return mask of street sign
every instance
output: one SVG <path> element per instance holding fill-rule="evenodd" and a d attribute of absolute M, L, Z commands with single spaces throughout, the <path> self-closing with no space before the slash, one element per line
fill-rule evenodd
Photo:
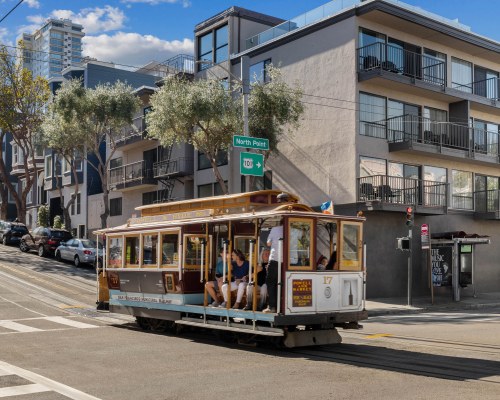
<path fill-rule="evenodd" d="M 429 228 L 427 224 L 422 224 L 421 229 L 421 246 L 422 250 L 431 248 L 430 247 L 430 241 L 429 232 Z"/>
<path fill-rule="evenodd" d="M 252 149 L 265 150 L 269 150 L 269 141 L 268 139 L 245 136 L 233 135 L 233 147 L 240 147 Z"/>
<path fill-rule="evenodd" d="M 264 156 L 261 154 L 245 152 L 240 152 L 240 174 L 245 175 L 260 176 L 264 176 Z"/>

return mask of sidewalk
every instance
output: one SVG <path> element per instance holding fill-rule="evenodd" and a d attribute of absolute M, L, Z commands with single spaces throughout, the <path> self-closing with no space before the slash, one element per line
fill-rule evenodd
<path fill-rule="evenodd" d="M 459 302 L 452 301 L 451 296 L 445 297 L 442 296 L 434 298 L 434 304 L 431 304 L 431 296 L 416 297 L 412 298 L 412 306 L 407 306 L 407 297 L 370 299 L 366 301 L 366 307 L 369 317 L 392 314 L 407 314 L 424 312 L 455 311 L 459 311 L 474 310 L 488 308 L 500 308 L 500 291 L 492 293 L 477 293 L 476 297 L 468 296 L 463 296 Z"/>

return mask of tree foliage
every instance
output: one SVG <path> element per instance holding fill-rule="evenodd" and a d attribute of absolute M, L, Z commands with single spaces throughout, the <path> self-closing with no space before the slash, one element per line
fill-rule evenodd
<path fill-rule="evenodd" d="M 217 155 L 219 151 L 226 150 L 231 146 L 233 135 L 243 132 L 242 104 L 241 97 L 226 89 L 219 80 L 211 79 L 190 81 L 181 77 L 173 77 L 166 80 L 163 85 L 150 99 L 152 110 L 146 117 L 149 136 L 160 140 L 162 145 L 168 146 L 174 143 L 188 142 L 206 155 L 210 162 L 217 180 L 224 193 L 228 193 L 224 180 L 217 167 Z M 270 151 L 275 151 L 286 126 L 291 129 L 296 128 L 303 109 L 300 99 L 302 95 L 301 89 L 289 87 L 283 80 L 279 69 L 270 67 L 268 71 L 272 79 L 270 83 L 253 83 L 249 104 L 250 135 L 270 139 Z"/>
<path fill-rule="evenodd" d="M 26 216 L 26 199 L 33 185 L 37 170 L 35 159 L 36 148 L 39 144 L 40 128 L 44 113 L 44 109 L 50 97 L 50 89 L 47 81 L 41 77 L 33 77 L 30 71 L 22 67 L 21 63 L 16 61 L 15 56 L 9 53 L 5 46 L 0 46 L 0 134 L 2 142 L 7 131 L 13 135 L 13 142 L 17 145 L 19 158 L 23 162 L 24 175 L 20 177 L 25 180 L 24 188 L 19 195 L 10 182 L 9 175 L 3 157 L 0 161 L 0 178 L 8 188 L 12 195 L 16 205 L 18 218 L 24 223 Z"/>
<path fill-rule="evenodd" d="M 71 154 L 78 150 L 92 167 L 99 173 L 103 191 L 104 211 L 101 215 L 101 226 L 106 227 L 109 210 L 108 198 L 109 192 L 107 173 L 109 163 L 115 151 L 117 138 L 121 136 L 123 129 L 131 126 L 134 115 L 141 105 L 140 99 L 132 93 L 132 87 L 120 81 L 113 84 L 101 84 L 93 88 L 83 88 L 79 80 L 65 81 L 57 92 L 43 125 L 45 134 L 50 143 L 56 144 L 60 141 L 60 151 Z M 107 138 L 109 151 L 104 155 L 101 149 Z"/>
<path fill-rule="evenodd" d="M 57 215 L 54 217 L 53 228 L 58 229 L 62 229 L 63 227 L 62 219 L 60 215 Z"/>
<path fill-rule="evenodd" d="M 37 219 L 37 224 L 38 226 L 47 227 L 49 226 L 49 209 L 47 205 L 42 205 L 38 208 Z"/>

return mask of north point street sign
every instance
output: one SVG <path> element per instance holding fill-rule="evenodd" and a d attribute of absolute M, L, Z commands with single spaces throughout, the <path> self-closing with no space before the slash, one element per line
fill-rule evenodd
<path fill-rule="evenodd" d="M 233 147 L 241 147 L 253 149 L 264 150 L 269 150 L 269 141 L 268 139 L 245 136 L 233 135 Z"/>
<path fill-rule="evenodd" d="M 245 175 L 260 176 L 264 176 L 264 156 L 261 154 L 245 152 L 240 152 L 240 174 Z"/>

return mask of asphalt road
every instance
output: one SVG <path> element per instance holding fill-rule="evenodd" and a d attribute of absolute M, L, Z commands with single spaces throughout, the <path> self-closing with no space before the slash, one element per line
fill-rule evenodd
<path fill-rule="evenodd" d="M 186 331 L 173 335 L 142 332 L 128 317 L 97 312 L 92 308 L 95 302 L 95 274 L 90 268 L 80 269 L 32 254 L 24 254 L 15 248 L 0 246 L 0 399 L 121 399 L 279 399 L 429 399 L 433 398 L 496 399 L 500 398 L 500 310 L 490 309 L 486 312 L 420 314 L 378 317 L 365 321 L 363 331 L 340 331 L 344 341 L 342 345 L 288 350 L 224 343 L 211 334 Z"/>

